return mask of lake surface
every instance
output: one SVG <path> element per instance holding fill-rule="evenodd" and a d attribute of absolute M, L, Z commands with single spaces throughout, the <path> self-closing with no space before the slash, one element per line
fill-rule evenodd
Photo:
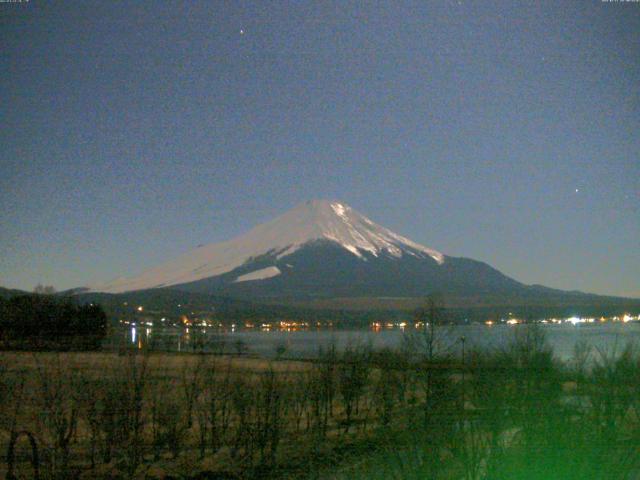
<path fill-rule="evenodd" d="M 370 345 L 375 349 L 386 348 L 398 348 L 413 337 L 421 334 L 414 329 L 383 329 L 375 331 L 370 329 L 338 330 L 265 331 L 257 329 L 232 331 L 228 330 L 192 328 L 167 328 L 159 329 L 140 327 L 129 327 L 116 332 L 109 342 L 113 344 L 119 343 L 132 344 L 140 348 L 147 345 L 163 350 L 190 352 L 202 349 L 206 351 L 242 352 L 266 357 L 274 357 L 279 354 L 292 358 L 308 358 L 316 356 L 321 348 L 326 349 L 334 344 L 339 351 L 349 345 Z M 568 361 L 573 355 L 575 346 L 579 341 L 590 345 L 594 351 L 599 350 L 609 353 L 618 353 L 629 343 L 640 345 L 640 323 L 609 322 L 602 324 L 573 325 L 569 324 L 555 325 L 540 325 L 558 358 Z M 464 325 L 438 327 L 438 347 L 457 355 L 462 353 L 463 342 L 466 351 L 475 348 L 502 348 L 511 341 L 518 330 L 527 327 L 520 325 Z"/>

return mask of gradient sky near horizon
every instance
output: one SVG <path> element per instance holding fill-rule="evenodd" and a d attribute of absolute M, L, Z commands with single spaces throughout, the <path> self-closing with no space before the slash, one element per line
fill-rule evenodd
<path fill-rule="evenodd" d="M 482 260 L 522 282 L 598 293 L 640 297 L 640 2 L 494 2 L 440 1 L 416 2 L 132 2 L 49 2 L 33 0 L 23 3 L 0 3 L 0 286 L 30 289 L 39 282 L 61 289 L 97 283 L 139 272 L 201 244 L 226 240 L 311 198 L 337 199 L 402 235 L 448 254 Z"/>

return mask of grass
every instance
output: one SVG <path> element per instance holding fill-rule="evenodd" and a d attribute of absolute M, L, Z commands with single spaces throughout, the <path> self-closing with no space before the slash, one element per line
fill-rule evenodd
<path fill-rule="evenodd" d="M 435 329 L 426 330 L 411 348 L 375 352 L 365 346 L 353 345 L 340 352 L 328 348 L 316 362 L 259 359 L 242 356 L 140 352 L 48 353 L 3 352 L 0 356 L 0 449 L 7 454 L 0 467 L 0 478 L 14 473 L 25 478 L 34 476 L 32 439 L 35 443 L 39 478 L 328 478 L 357 480 L 361 478 L 508 479 L 633 478 L 639 471 L 640 356 L 631 346 L 620 352 L 591 352 L 582 344 L 571 362 L 564 364 L 555 359 L 539 329 L 523 329 L 503 351 L 468 351 L 463 365 L 458 358 L 434 354 Z"/>

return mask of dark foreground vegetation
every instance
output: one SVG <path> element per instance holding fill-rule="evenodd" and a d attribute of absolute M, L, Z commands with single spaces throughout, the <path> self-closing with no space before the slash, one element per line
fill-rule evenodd
<path fill-rule="evenodd" d="M 0 297 L 0 350 L 94 350 L 100 348 L 107 331 L 107 317 L 101 306 L 92 304 L 81 304 L 68 297 L 61 297 L 50 294 L 26 294 L 4 299 Z"/>
<path fill-rule="evenodd" d="M 464 341 L 450 347 L 438 345 L 438 332 L 433 323 L 396 351 L 376 351 L 359 344 L 342 351 L 326 350 L 313 362 L 276 361 L 202 354 L 183 355 L 123 350 L 119 353 L 2 353 L 0 357 L 0 446 L 4 456 L 0 478 L 235 478 L 560 479 L 636 479 L 640 470 L 640 356 L 630 347 L 621 352 L 590 352 L 586 346 L 578 346 L 574 360 L 563 365 L 555 360 L 537 326 L 520 327 L 509 347 L 500 351 L 464 352 Z"/>

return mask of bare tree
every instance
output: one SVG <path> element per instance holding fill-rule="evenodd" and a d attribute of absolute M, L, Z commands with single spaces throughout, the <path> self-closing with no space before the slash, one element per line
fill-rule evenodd
<path fill-rule="evenodd" d="M 50 285 L 43 285 L 39 283 L 34 288 L 34 293 L 44 295 L 52 295 L 56 293 L 56 291 L 54 287 Z"/>
<path fill-rule="evenodd" d="M 198 354 L 196 362 L 186 362 L 183 367 L 181 373 L 181 383 L 182 389 L 185 399 L 186 414 L 187 424 L 187 428 L 191 428 L 193 424 L 193 411 L 194 405 L 201 391 L 202 385 L 201 379 L 204 370 L 205 360 L 204 354 Z"/>
<path fill-rule="evenodd" d="M 80 405 L 80 400 L 79 396 L 80 384 L 77 372 L 63 367 L 61 363 L 60 356 L 56 353 L 54 360 L 45 365 L 36 358 L 38 381 L 38 396 L 41 401 L 41 411 L 40 422 L 47 439 L 51 446 L 51 455 L 48 459 L 51 464 L 52 471 L 61 476 L 66 475 L 69 464 L 69 458 L 70 446 L 76 435 Z"/>
<path fill-rule="evenodd" d="M 341 361 L 338 366 L 338 380 L 339 390 L 342 397 L 345 413 L 344 426 L 347 434 L 352 424 L 354 411 L 357 414 L 359 410 L 360 399 L 364 392 L 369 376 L 369 351 L 364 348 L 347 346 L 341 357 Z"/>

